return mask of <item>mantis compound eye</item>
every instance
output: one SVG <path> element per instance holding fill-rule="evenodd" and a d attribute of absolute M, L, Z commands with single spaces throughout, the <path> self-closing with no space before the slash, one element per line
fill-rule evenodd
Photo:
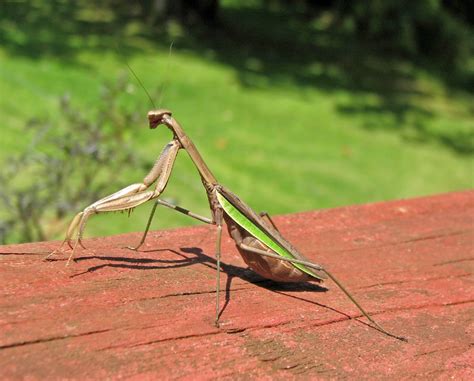
<path fill-rule="evenodd" d="M 164 123 L 164 117 L 167 116 L 171 116 L 171 111 L 167 110 L 153 110 L 149 112 L 148 112 L 147 116 L 149 121 L 149 126 L 152 130 L 161 124 Z"/>

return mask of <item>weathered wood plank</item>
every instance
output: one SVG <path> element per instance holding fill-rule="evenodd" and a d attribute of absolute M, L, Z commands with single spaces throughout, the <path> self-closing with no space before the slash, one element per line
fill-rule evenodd
<path fill-rule="evenodd" d="M 223 239 L 224 273 L 221 278 L 227 301 L 222 314 L 222 325 L 219 330 L 212 325 L 215 292 L 214 227 L 203 227 L 154 232 L 141 252 L 135 253 L 120 247 L 138 240 L 139 233 L 86 240 L 87 250 L 79 253 L 77 263 L 66 269 L 64 257 L 52 262 L 43 262 L 41 253 L 57 247 L 57 241 L 0 247 L 0 379 L 87 378 L 176 378 L 233 376 L 237 378 L 259 377 L 278 378 L 298 377 L 351 378 L 453 377 L 459 379 L 473 378 L 474 338 L 474 192 L 469 191 L 423 198 L 342 208 L 277 217 L 279 228 L 308 258 L 325 265 L 335 273 L 384 327 L 409 339 L 408 344 L 386 337 L 363 322 L 357 310 L 333 284 L 326 282 L 331 291 L 311 285 L 281 285 L 263 280 L 246 268 L 228 236 Z"/>

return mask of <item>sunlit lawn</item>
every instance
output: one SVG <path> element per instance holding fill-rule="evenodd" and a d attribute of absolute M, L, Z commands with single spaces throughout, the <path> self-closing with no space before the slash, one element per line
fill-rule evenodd
<path fill-rule="evenodd" d="M 275 214 L 290 213 L 351 204 L 418 196 L 469 188 L 473 186 L 473 157 L 436 138 L 436 131 L 455 129 L 465 132 L 473 128 L 472 97 L 460 91 L 451 92 L 436 77 L 406 62 L 393 63 L 396 69 L 410 74 L 409 92 L 395 100 L 369 87 L 323 86 L 319 81 L 304 83 L 291 77 L 281 61 L 283 77 L 278 77 L 278 62 L 272 69 L 273 77 L 269 76 L 261 59 L 243 56 L 239 68 L 222 58 L 214 45 L 204 54 L 176 43 L 170 58 L 165 43 L 157 46 L 137 37 L 129 42 L 138 51 L 127 59 L 151 93 L 165 85 L 161 107 L 169 108 L 193 140 L 216 177 L 255 208 Z M 0 48 L 0 109 L 2 124 L 0 159 L 4 159 L 26 148 L 32 135 L 23 129 L 29 119 L 50 116 L 60 121 L 58 101 L 63 94 L 69 94 L 75 107 L 92 114 L 104 81 L 114 81 L 121 75 L 129 75 L 117 51 L 84 49 L 68 61 L 50 55 L 34 59 Z M 143 121 L 132 128 L 130 139 L 139 156 L 152 164 L 171 135 L 165 128 L 148 130 L 145 116 L 151 106 L 144 92 L 131 76 L 131 89 L 122 100 L 143 114 Z M 180 155 L 164 197 L 203 215 L 208 215 L 207 201 L 196 171 L 183 150 Z M 92 236 L 142 230 L 151 205 L 138 208 L 129 218 L 125 213 L 93 217 L 86 234 Z M 171 227 L 195 223 L 191 219 L 161 209 L 153 228 Z M 112 187 L 118 189 L 143 178 L 145 169 L 130 167 L 117 174 Z M 302 74 L 319 76 L 321 71 L 333 71 L 331 78 L 345 75 L 338 66 L 305 63 L 299 68 Z M 401 111 L 392 106 L 405 106 Z"/>

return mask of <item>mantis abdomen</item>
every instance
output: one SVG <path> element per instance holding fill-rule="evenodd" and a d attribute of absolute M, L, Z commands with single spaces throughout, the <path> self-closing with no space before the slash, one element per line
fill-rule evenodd
<path fill-rule="evenodd" d="M 216 196 L 224 212 L 223 216 L 230 235 L 235 242 L 240 254 L 248 266 L 254 271 L 265 278 L 281 282 L 295 282 L 314 281 L 319 282 L 326 278 L 325 273 L 298 263 L 292 263 L 283 259 L 290 259 L 307 261 L 291 244 L 282 237 L 268 215 L 266 221 L 262 216 L 266 214 L 257 215 L 241 200 L 233 193 L 221 186 L 217 191 Z M 264 252 L 273 256 L 263 255 L 259 252 Z"/>
<path fill-rule="evenodd" d="M 266 257 L 249 251 L 237 245 L 237 249 L 245 262 L 254 272 L 265 278 L 280 282 L 291 282 L 320 281 L 320 280 L 309 275 L 300 270 L 290 263 L 282 260 L 270 257 Z M 235 242 L 241 242 L 247 246 L 272 253 L 273 251 L 269 249 L 258 240 L 238 225 L 225 213 L 224 219 L 228 228 L 229 233 Z"/>

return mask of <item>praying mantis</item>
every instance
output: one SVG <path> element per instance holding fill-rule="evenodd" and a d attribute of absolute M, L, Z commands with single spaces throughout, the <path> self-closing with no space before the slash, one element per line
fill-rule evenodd
<path fill-rule="evenodd" d="M 141 182 L 130 185 L 91 204 L 74 217 L 67 230 L 66 236 L 60 248 L 49 254 L 47 258 L 59 251 L 66 242 L 72 250 L 67 261 L 67 266 L 73 258 L 79 244 L 82 248 L 82 237 L 89 217 L 99 213 L 130 210 L 148 201 L 155 200 L 154 204 L 143 235 L 138 245 L 129 249 L 137 250 L 145 241 L 152 220 L 158 205 L 167 207 L 203 222 L 217 227 L 216 249 L 216 288 L 215 325 L 219 326 L 220 296 L 221 243 L 222 231 L 224 221 L 227 226 L 230 237 L 234 240 L 237 248 L 244 261 L 255 272 L 265 278 L 280 282 L 314 282 L 319 283 L 329 278 L 340 288 L 370 322 L 380 331 L 389 336 L 406 341 L 404 338 L 391 334 L 374 321 L 371 317 L 337 279 L 325 268 L 308 260 L 290 243 L 283 237 L 271 218 L 267 213 L 257 214 L 237 196 L 218 182 L 204 161 L 194 144 L 169 110 L 161 109 L 148 112 L 149 128 L 154 129 L 161 125 L 165 126 L 173 133 L 173 138 L 164 148 L 150 171 Z M 196 167 L 207 195 L 212 218 L 204 217 L 159 198 L 167 186 L 178 152 L 182 149 L 186 151 Z M 155 190 L 149 189 L 156 182 Z M 71 241 L 75 235 L 74 246 Z"/>

